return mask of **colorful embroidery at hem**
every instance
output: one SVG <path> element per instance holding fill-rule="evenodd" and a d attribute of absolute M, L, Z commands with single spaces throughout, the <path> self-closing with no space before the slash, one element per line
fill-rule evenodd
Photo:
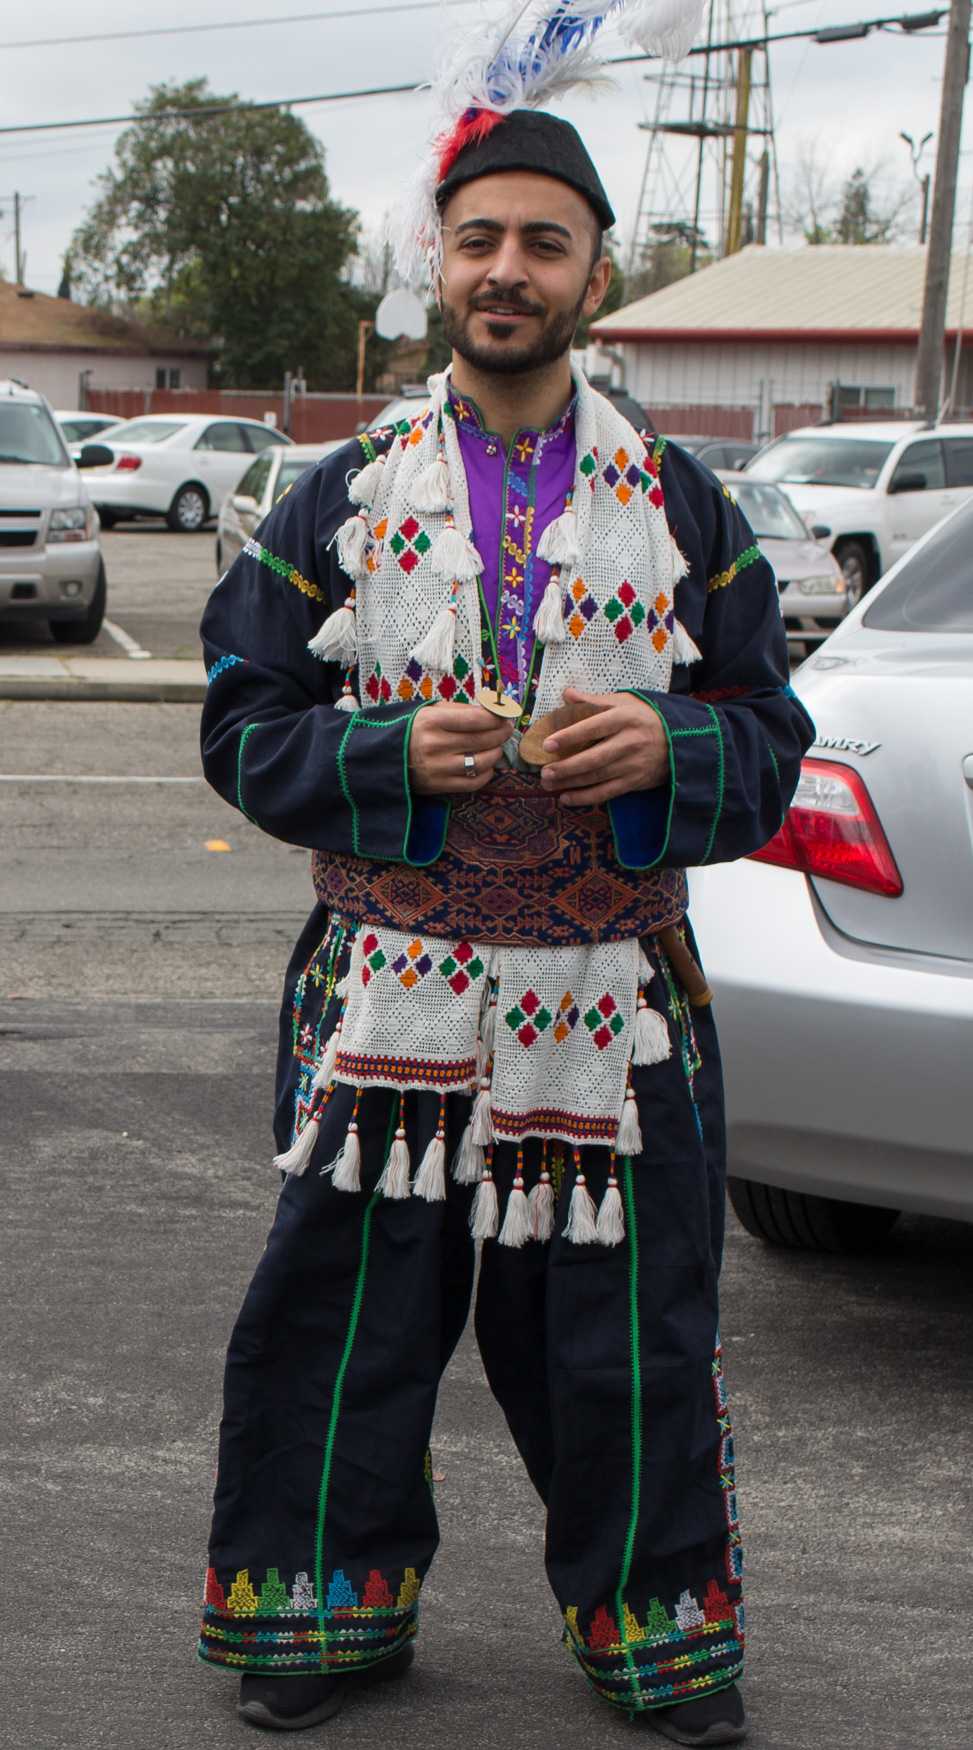
<path fill-rule="evenodd" d="M 614 1143 L 618 1125 L 617 1119 L 604 1119 L 589 1115 L 565 1112 L 554 1108 L 534 1108 L 522 1113 L 509 1112 L 494 1106 L 492 1110 L 493 1128 L 498 1138 L 520 1141 L 530 1137 L 559 1139 L 580 1145 L 587 1143 L 603 1143 L 610 1146 Z"/>
<path fill-rule="evenodd" d="M 467 1090 L 476 1077 L 476 1058 L 472 1056 L 450 1062 L 440 1063 L 424 1060 L 339 1051 L 335 1063 L 335 1077 L 357 1087 L 368 1084 L 383 1087 L 425 1089 L 431 1086 Z"/>
<path fill-rule="evenodd" d="M 289 1590 L 276 1568 L 269 1568 L 259 1590 L 251 1580 L 249 1570 L 240 1570 L 226 1589 L 221 1585 L 213 1568 L 207 1571 L 202 1626 L 197 1651 L 202 1661 L 226 1667 L 293 1674 L 329 1669 L 361 1668 L 395 1654 L 417 1631 L 420 1579 L 415 1568 L 406 1568 L 396 1593 L 380 1570 L 370 1570 L 359 1593 L 341 1568 L 330 1575 L 323 1609 L 318 1606 L 314 1583 L 307 1570 L 297 1574 Z"/>
<path fill-rule="evenodd" d="M 608 1608 L 599 1605 L 583 1635 L 574 1606 L 565 1611 L 565 1642 L 597 1692 L 615 1705 L 633 1710 L 662 1706 L 725 1687 L 743 1673 L 742 1605 L 733 1603 L 716 1578 L 709 1579 L 701 1604 L 688 1588 L 682 1592 L 671 1615 L 657 1597 L 650 1601 L 644 1622 L 640 1622 L 629 1605 L 624 1604 L 624 1636 Z"/>

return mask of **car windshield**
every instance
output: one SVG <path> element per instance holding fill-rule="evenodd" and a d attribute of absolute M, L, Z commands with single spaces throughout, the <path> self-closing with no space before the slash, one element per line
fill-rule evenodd
<path fill-rule="evenodd" d="M 111 428 L 101 435 L 106 441 L 148 445 L 161 443 L 185 428 L 186 421 L 165 421 L 133 420 Z"/>
<path fill-rule="evenodd" d="M 391 402 L 383 409 L 374 423 L 375 429 L 406 420 L 413 420 L 424 406 L 429 397 L 418 395 L 413 397 L 402 397 Z"/>
<path fill-rule="evenodd" d="M 315 463 L 311 458 L 286 460 L 282 463 L 279 473 L 275 490 L 276 497 L 280 496 Z"/>
<path fill-rule="evenodd" d="M 729 487 L 758 539 L 809 540 L 808 530 L 783 492 L 772 484 L 747 483 L 733 481 Z"/>
<path fill-rule="evenodd" d="M 63 467 L 68 466 L 68 459 L 61 442 L 57 427 L 44 405 L 40 403 L 0 401 L 0 465 L 40 465 Z"/>
<path fill-rule="evenodd" d="M 840 486 L 867 489 L 874 486 L 883 465 L 894 447 L 891 441 L 866 438 L 823 435 L 819 437 L 788 437 L 772 445 L 748 465 L 747 472 L 756 479 L 814 485 Z"/>
<path fill-rule="evenodd" d="M 78 442 L 104 430 L 114 422 L 95 416 L 80 416 L 73 419 L 60 419 L 58 422 L 63 435 L 68 442 Z"/>
<path fill-rule="evenodd" d="M 973 511 L 968 507 L 945 521 L 926 542 L 906 559 L 901 569 L 876 598 L 863 617 L 863 624 L 871 629 L 911 632 L 973 633 Z"/>

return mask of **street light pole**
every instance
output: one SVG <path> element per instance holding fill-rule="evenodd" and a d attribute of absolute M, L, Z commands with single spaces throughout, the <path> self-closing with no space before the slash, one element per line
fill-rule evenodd
<path fill-rule="evenodd" d="M 969 68 L 969 36 L 972 0 L 952 0 L 946 41 L 936 170 L 926 264 L 922 320 L 917 353 L 913 402 L 916 410 L 927 421 L 935 421 L 939 407 L 944 365 L 944 335 L 964 98 Z"/>
<path fill-rule="evenodd" d="M 920 163 L 926 146 L 934 137 L 932 132 L 927 132 L 917 144 L 912 135 L 905 131 L 900 131 L 900 137 L 909 147 L 913 173 L 920 190 L 920 218 L 918 239 L 919 245 L 925 245 L 927 238 L 927 228 L 930 185 L 930 173 L 920 174 Z"/>

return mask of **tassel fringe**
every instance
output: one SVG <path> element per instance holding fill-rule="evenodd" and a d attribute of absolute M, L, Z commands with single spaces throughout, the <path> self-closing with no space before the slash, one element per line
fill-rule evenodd
<path fill-rule="evenodd" d="M 442 1131 L 438 1130 L 427 1147 L 413 1185 L 413 1195 L 427 1201 L 444 1201 L 446 1197 L 445 1172 L 445 1139 Z"/>
<path fill-rule="evenodd" d="M 448 466 L 444 457 L 440 456 L 418 475 L 410 490 L 412 504 L 416 510 L 432 513 L 443 513 L 450 509 L 450 483 Z"/>
<path fill-rule="evenodd" d="M 335 1063 L 340 1046 L 342 1023 L 340 1017 L 326 1046 L 321 1060 L 312 1082 L 312 1091 L 327 1089 L 334 1077 Z"/>
<path fill-rule="evenodd" d="M 346 667 L 354 664 L 357 657 L 355 598 L 353 592 L 341 607 L 331 613 L 306 647 L 321 660 L 339 662 Z"/>
<path fill-rule="evenodd" d="M 361 1191 L 361 1153 L 357 1122 L 353 1118 L 349 1125 L 344 1147 L 333 1171 L 333 1182 L 336 1189 L 343 1192 L 355 1193 Z"/>
<path fill-rule="evenodd" d="M 640 1155 L 643 1149 L 643 1143 L 639 1123 L 636 1098 L 631 1086 L 626 1093 L 615 1144 L 618 1155 L 633 1157 Z"/>
<path fill-rule="evenodd" d="M 389 1200 L 402 1200 L 410 1196 L 410 1172 L 411 1164 L 405 1129 L 400 1121 L 384 1170 L 375 1188 Z"/>
<path fill-rule="evenodd" d="M 483 561 L 473 544 L 464 537 L 455 525 L 451 524 L 442 530 L 434 543 L 430 557 L 434 573 L 454 581 L 474 581 L 483 569 Z"/>
<path fill-rule="evenodd" d="M 477 1189 L 473 1202 L 470 1219 L 470 1228 L 474 1240 L 494 1239 L 497 1235 L 499 1222 L 498 1201 L 496 1187 L 490 1172 L 485 1171 Z"/>
<path fill-rule="evenodd" d="M 646 986 L 651 983 L 655 975 L 655 970 L 644 949 L 640 945 L 638 963 L 638 979 L 640 985 Z"/>
<path fill-rule="evenodd" d="M 470 1122 L 473 1143 L 482 1146 L 489 1146 L 494 1140 L 491 1106 L 490 1079 L 485 1074 L 481 1080 L 480 1089 L 475 1099 Z"/>
<path fill-rule="evenodd" d="M 521 1248 L 531 1239 L 531 1219 L 528 1199 L 523 1187 L 523 1179 L 518 1176 L 514 1181 L 508 1200 L 503 1223 L 498 1235 L 498 1244 L 512 1248 Z"/>
<path fill-rule="evenodd" d="M 370 509 L 374 503 L 383 474 L 385 465 L 385 457 L 380 457 L 365 466 L 354 475 L 348 486 L 348 497 L 350 502 Z"/>
<path fill-rule="evenodd" d="M 315 1149 L 319 1134 L 319 1118 L 315 1115 L 310 1118 L 299 1136 L 289 1150 L 274 1157 L 274 1165 L 282 1171 L 295 1177 L 303 1176 Z"/>
<path fill-rule="evenodd" d="M 346 680 L 343 687 L 341 695 L 335 703 L 335 708 L 344 712 L 353 713 L 361 709 L 360 703 L 351 686 L 350 681 Z"/>
<path fill-rule="evenodd" d="M 369 527 L 367 518 L 363 512 L 358 512 L 341 525 L 336 535 L 340 566 L 354 581 L 362 581 L 366 575 L 366 551 L 369 538 Z"/>
<path fill-rule="evenodd" d="M 625 1238 L 624 1207 L 616 1176 L 611 1172 L 598 1213 L 596 1227 L 597 1239 L 600 1244 L 607 1246 L 619 1245 Z"/>
<path fill-rule="evenodd" d="M 541 1173 L 539 1182 L 532 1189 L 528 1198 L 531 1232 L 532 1239 L 545 1243 L 551 1239 L 554 1228 L 555 1195 L 550 1175 L 545 1169 Z"/>
<path fill-rule="evenodd" d="M 537 547 L 537 556 L 548 563 L 559 567 L 576 565 L 579 559 L 577 519 L 573 509 L 566 509 L 562 514 L 551 522 L 543 532 Z"/>
<path fill-rule="evenodd" d="M 472 1132 L 472 1123 L 468 1123 L 464 1131 L 453 1165 L 452 1174 L 455 1182 L 462 1185 L 478 1184 L 482 1179 L 484 1168 L 484 1149 L 473 1141 Z"/>
<path fill-rule="evenodd" d="M 674 587 L 688 574 L 688 563 L 674 538 L 670 533 L 670 556 L 672 579 L 672 583 Z"/>
<path fill-rule="evenodd" d="M 545 589 L 541 602 L 534 619 L 534 630 L 537 638 L 544 646 L 567 642 L 568 633 L 564 623 L 562 604 L 562 593 L 559 574 L 551 577 Z"/>
<path fill-rule="evenodd" d="M 584 1174 L 578 1173 L 572 1190 L 569 1207 L 568 1221 L 563 1236 L 571 1243 L 579 1245 L 597 1243 L 597 1215 L 595 1206 L 587 1186 Z"/>
<path fill-rule="evenodd" d="M 673 660 L 675 664 L 691 664 L 702 660 L 702 654 L 698 647 L 686 630 L 681 621 L 676 618 L 674 627 L 673 642 Z"/>
<path fill-rule="evenodd" d="M 448 602 L 438 613 L 429 630 L 420 641 L 410 652 L 411 659 L 420 664 L 423 668 L 445 674 L 452 673 L 455 644 L 457 609 L 454 590 Z"/>
<path fill-rule="evenodd" d="M 668 1027 L 663 1016 L 649 1006 L 644 997 L 639 995 L 632 1063 L 641 1066 L 654 1065 L 668 1060 L 671 1056 L 671 1042 Z"/>

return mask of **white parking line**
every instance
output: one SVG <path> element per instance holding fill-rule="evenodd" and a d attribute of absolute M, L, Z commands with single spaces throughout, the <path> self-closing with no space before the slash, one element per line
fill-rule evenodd
<path fill-rule="evenodd" d="M 0 783 L 6 782 L 22 784 L 33 783 L 67 783 L 75 785 L 200 785 L 204 783 L 204 778 L 195 776 L 89 775 L 47 774 L 0 774 Z"/>
<path fill-rule="evenodd" d="M 132 660 L 151 660 L 151 653 L 143 648 L 121 627 L 106 617 L 103 621 L 103 630 L 117 643 L 121 646 Z"/>

